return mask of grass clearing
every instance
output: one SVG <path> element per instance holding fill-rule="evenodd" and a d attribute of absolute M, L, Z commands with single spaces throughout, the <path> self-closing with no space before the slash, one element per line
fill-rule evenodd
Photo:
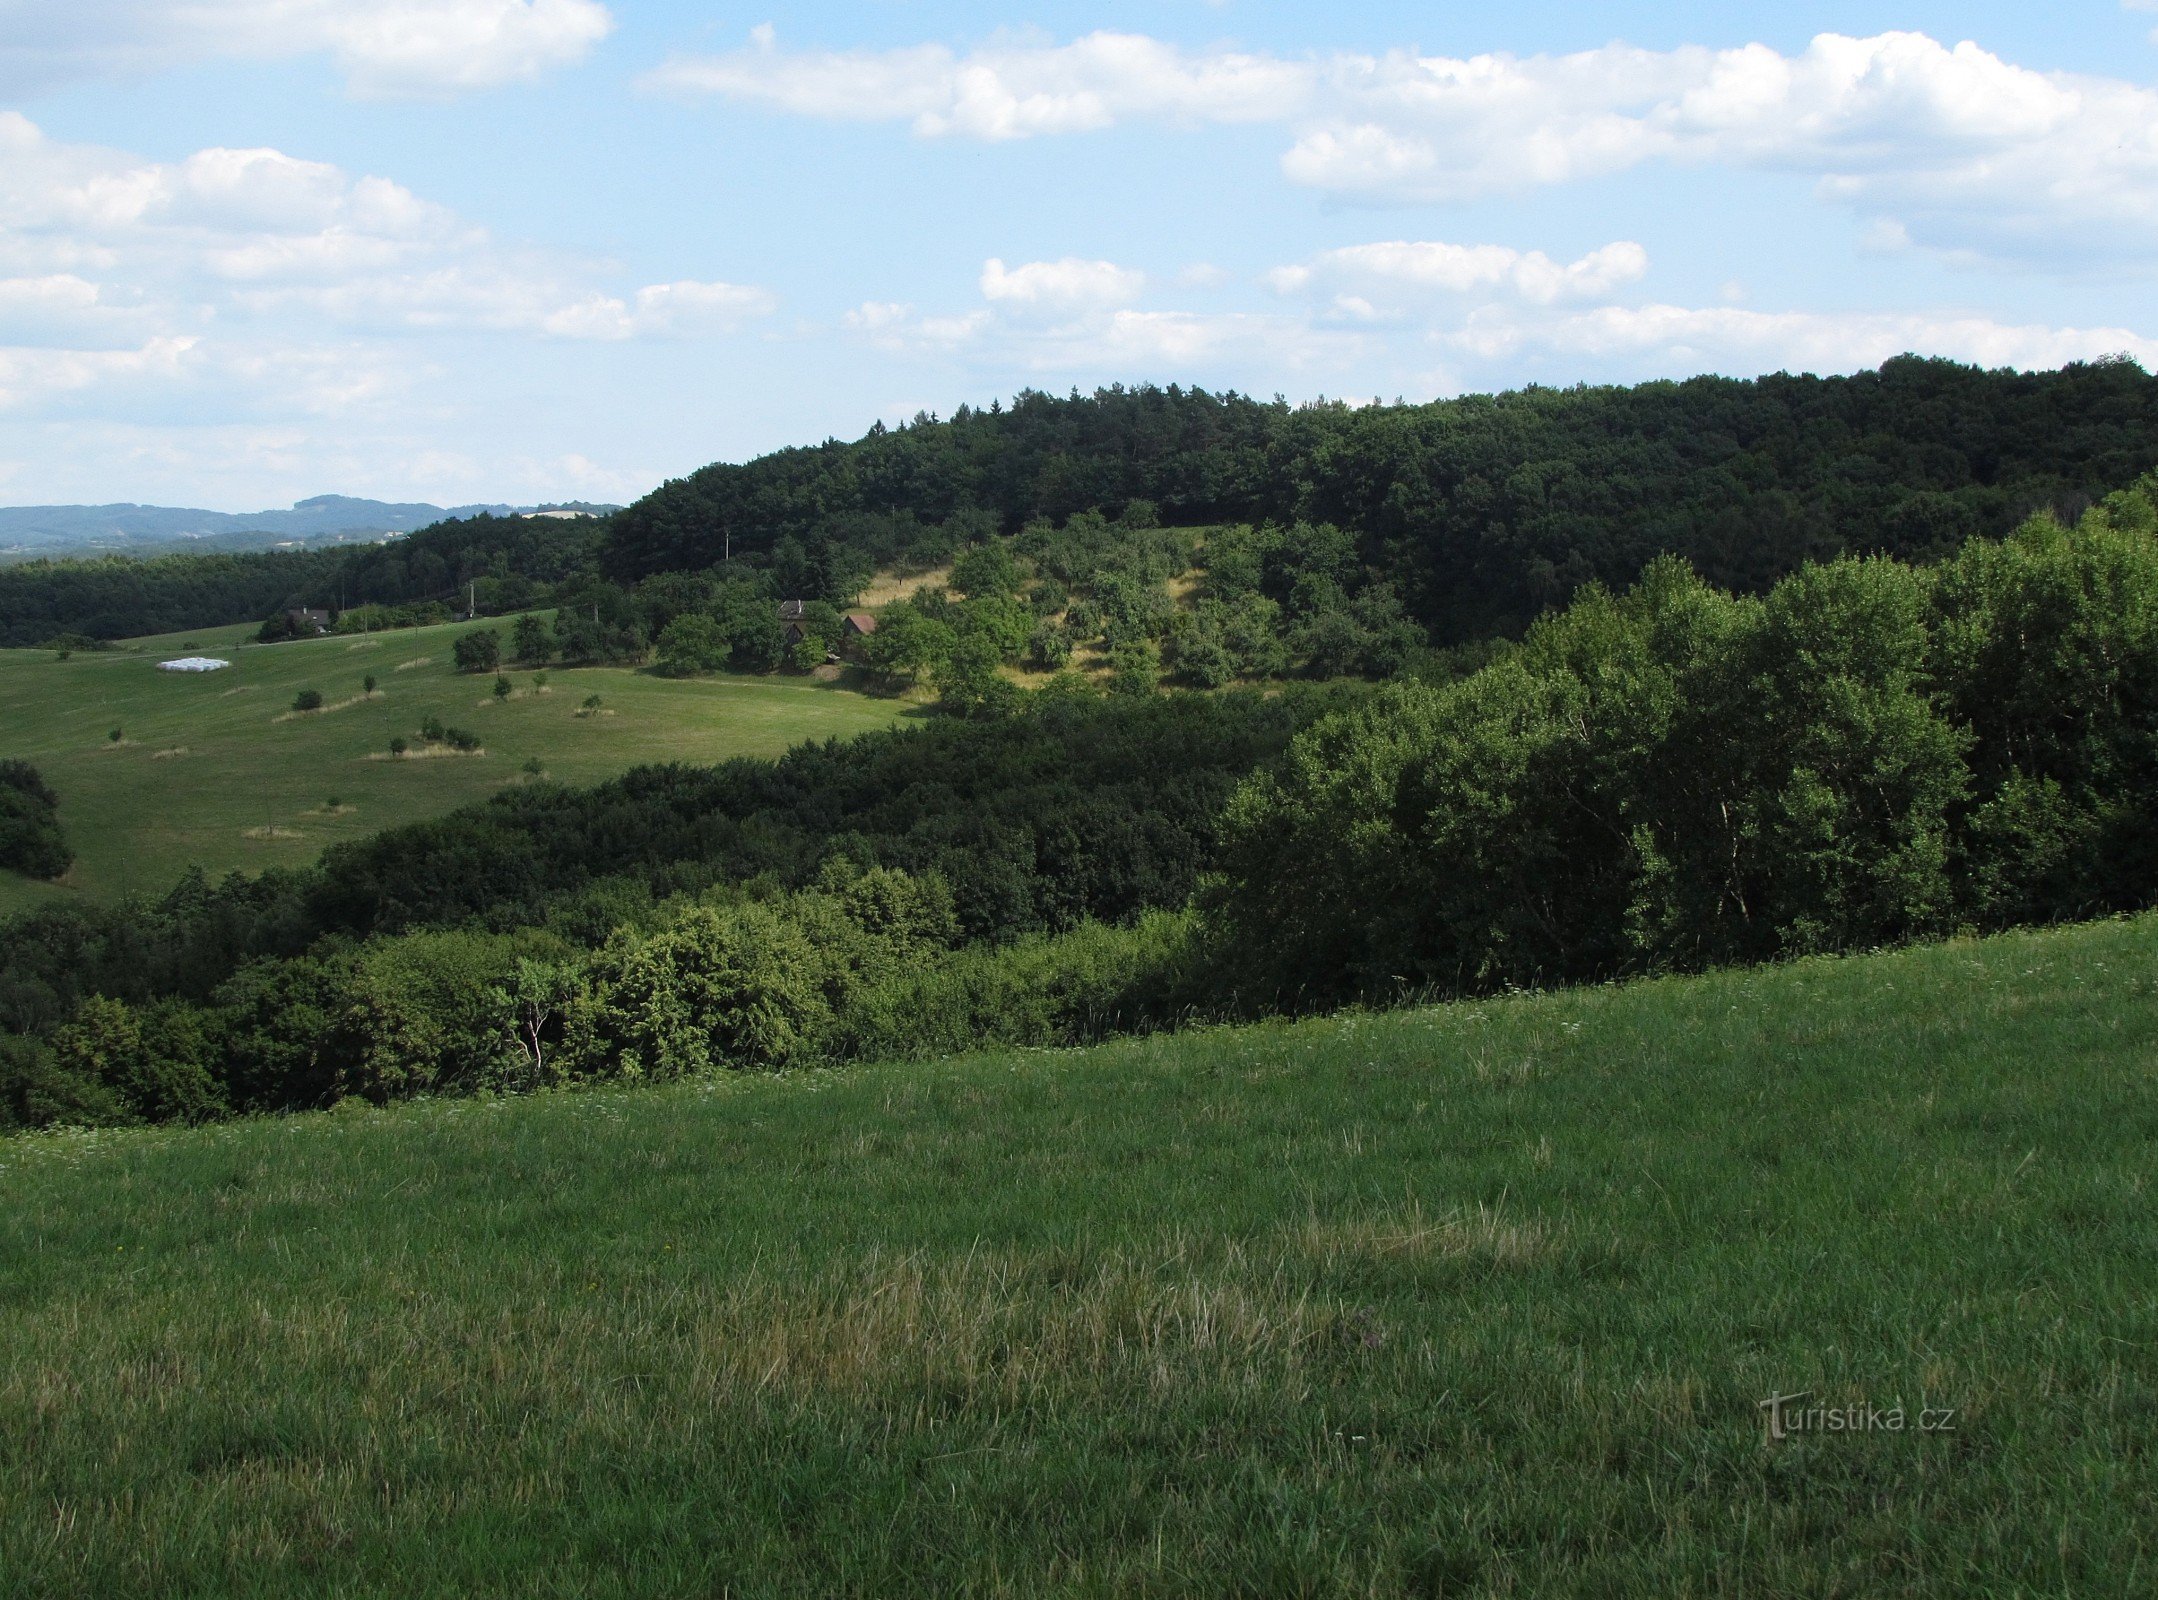
<path fill-rule="evenodd" d="M 48 650 L 0 651 L 0 725 L 7 729 L 7 754 L 32 760 L 61 796 L 61 820 L 78 859 L 65 881 L 47 885 L 0 872 L 0 916 L 55 898 L 163 892 L 194 862 L 217 874 L 301 864 L 335 841 L 445 812 L 516 780 L 534 756 L 562 783 L 593 783 L 643 763 L 777 755 L 793 744 L 886 727 L 915 708 L 834 685 L 786 676 L 669 680 L 624 668 L 548 668 L 550 693 L 474 702 L 493 677 L 455 673 L 449 646 L 460 632 L 506 623 L 494 619 L 349 640 L 338 636 L 267 646 L 249 644 L 253 628 L 200 629 L 59 660 Z M 394 736 L 413 741 L 428 714 L 480 735 L 491 754 L 458 761 L 382 761 Z M 205 675 L 160 673 L 157 661 L 199 652 L 230 659 L 230 668 Z M 293 824 L 329 792 L 353 801 L 353 816 Z M 298 691 L 316 688 L 330 703 L 310 713 L 290 709 Z M 578 718 L 575 708 L 596 692 L 610 715 Z M 512 681 L 528 690 L 532 673 L 511 667 Z M 368 673 L 379 679 L 372 697 L 361 688 Z"/>
<path fill-rule="evenodd" d="M 334 1113 L 206 1128 L 26 1137 L 0 1147 L 0 1563 L 20 1595 L 1263 1594 L 1585 1595 L 2137 1594 L 2158 1568 L 2158 1218 L 2158 917 L 1782 968 L 936 1064 Z M 1804 1391 L 1814 1406 L 1904 1406 L 1903 1429 L 1767 1436 L 1760 1400 Z"/>

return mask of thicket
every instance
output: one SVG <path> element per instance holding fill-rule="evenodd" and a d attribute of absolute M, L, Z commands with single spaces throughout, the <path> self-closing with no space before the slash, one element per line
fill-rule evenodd
<path fill-rule="evenodd" d="M 0 869 L 16 871 L 32 878 L 53 879 L 65 873 L 74 858 L 58 818 L 58 796 L 33 765 L 17 759 L 0 759 Z"/>

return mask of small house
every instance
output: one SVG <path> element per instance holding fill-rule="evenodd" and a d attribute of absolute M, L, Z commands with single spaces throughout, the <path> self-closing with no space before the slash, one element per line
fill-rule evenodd
<path fill-rule="evenodd" d="M 328 610 L 311 608 L 289 608 L 286 613 L 286 619 L 290 630 L 295 636 L 327 634 L 331 629 L 333 621 L 332 615 Z"/>
<path fill-rule="evenodd" d="M 801 623 L 806 615 L 806 602 L 799 599 L 780 601 L 779 610 L 779 619 L 783 627 Z"/>
<path fill-rule="evenodd" d="M 859 659 L 862 653 L 862 642 L 877 631 L 878 620 L 875 615 L 865 612 L 851 612 L 842 616 L 842 629 L 841 652 L 848 657 Z"/>

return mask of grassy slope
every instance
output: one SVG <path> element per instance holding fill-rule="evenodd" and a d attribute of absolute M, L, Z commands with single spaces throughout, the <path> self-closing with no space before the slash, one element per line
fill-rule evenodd
<path fill-rule="evenodd" d="M 242 643 L 252 628 L 220 628 L 136 642 L 128 651 L 57 659 L 50 651 L 0 651 L 0 720 L 6 753 L 33 760 L 62 796 L 61 818 L 79 858 L 68 880 L 54 888 L 0 872 L 0 915 L 53 895 L 162 891 L 197 861 L 211 872 L 303 863 L 333 842 L 446 811 L 521 779 L 522 764 L 533 755 L 561 782 L 593 782 L 643 762 L 777 755 L 792 744 L 889 725 L 903 708 L 894 702 L 799 678 L 731 676 L 679 682 L 618 668 L 550 669 L 548 693 L 533 695 L 531 673 L 510 672 L 520 694 L 504 705 L 492 702 L 492 677 L 460 676 L 450 662 L 452 640 L 475 625 L 445 625 L 411 632 L 256 646 Z M 371 761 L 396 734 L 412 739 L 427 713 L 483 736 L 485 756 Z M 332 706 L 356 697 L 370 672 L 379 679 L 378 697 L 306 716 L 285 717 L 298 690 L 315 687 Z M 234 666 L 201 676 L 157 672 L 154 662 L 184 653 L 221 654 Z M 586 718 L 575 713 L 592 692 L 602 695 L 605 715 Z M 330 815 L 323 806 L 334 795 L 346 809 Z M 108 742 L 114 725 L 124 729 L 125 743 Z M 417 656 L 427 665 L 398 670 Z"/>
<path fill-rule="evenodd" d="M 19 1594 L 1392 1593 L 1584 1595 L 2135 1594 L 2158 1574 L 2158 1280 L 2151 1257 L 2158 1158 L 2158 917 L 1888 955 L 1426 1011 L 831 1075 L 333 1114 L 200 1130 L 38 1137 L 0 1148 L 0 1564 Z M 1906 1432 L 1765 1439 L 1758 1400 L 1789 1391 L 1908 1408 Z M 1917 1432 L 1920 1405 L 1956 1407 L 1953 1432 Z"/>

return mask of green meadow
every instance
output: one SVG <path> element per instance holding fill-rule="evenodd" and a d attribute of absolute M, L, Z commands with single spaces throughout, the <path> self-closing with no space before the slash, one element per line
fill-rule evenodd
<path fill-rule="evenodd" d="M 2158 1574 L 2158 917 L 1767 969 L 912 1066 L 329 1112 L 200 1128 L 24 1136 L 0 1146 L 0 1570 L 17 1596 L 900 1594 L 1750 1596 L 2139 1595 Z M 1772 1438 L 1760 1401 L 1822 1413 Z"/>
<path fill-rule="evenodd" d="M 508 670 L 514 694 L 498 704 L 491 675 L 457 674 L 450 653 L 457 635 L 498 621 L 260 646 L 250 625 L 128 641 L 119 650 L 57 658 L 52 650 L 0 650 L 0 752 L 32 760 L 61 796 L 61 820 L 78 860 L 66 880 L 49 886 L 0 872 L 0 916 L 53 897 L 161 893 L 195 863 L 212 873 L 304 864 L 327 845 L 441 813 L 523 780 L 530 760 L 562 783 L 593 783 L 641 763 L 777 756 L 791 745 L 888 726 L 910 707 L 809 678 L 728 675 L 680 681 L 616 667 L 549 668 L 543 691 L 530 670 Z M 480 736 L 485 753 L 387 756 L 391 738 L 402 736 L 418 751 L 420 723 L 430 715 Z M 225 657 L 230 668 L 202 675 L 158 672 L 156 662 L 191 653 Z M 292 702 L 306 688 L 323 695 L 324 710 L 297 714 Z M 373 697 L 361 693 L 368 674 L 378 679 Z"/>

